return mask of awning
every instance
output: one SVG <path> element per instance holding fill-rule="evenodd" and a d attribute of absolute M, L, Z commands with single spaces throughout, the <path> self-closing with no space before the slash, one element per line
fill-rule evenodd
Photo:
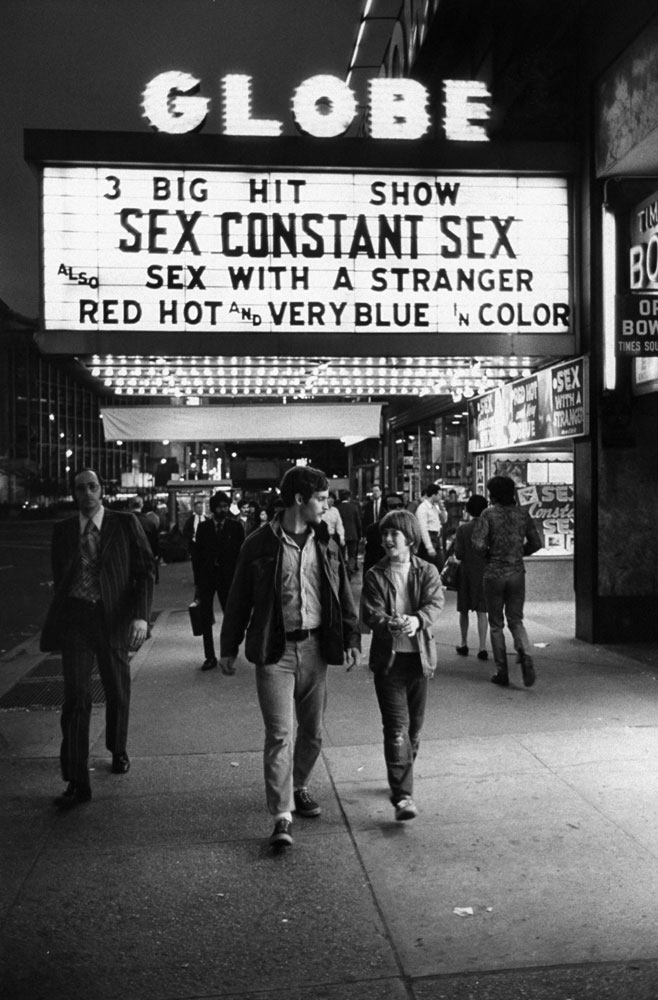
<path fill-rule="evenodd" d="M 379 436 L 381 408 L 379 404 L 353 404 L 307 405 L 288 404 L 275 406 L 205 406 L 201 407 L 173 406 L 105 407 L 101 408 L 105 440 L 233 441 L 257 440 L 262 441 L 282 440 L 341 439 L 348 445 L 362 439 Z"/>

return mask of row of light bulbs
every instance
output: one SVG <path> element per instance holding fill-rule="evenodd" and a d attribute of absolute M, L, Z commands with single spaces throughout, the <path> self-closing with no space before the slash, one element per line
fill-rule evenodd
<path fill-rule="evenodd" d="M 511 378 L 521 374 L 531 374 L 529 369 L 511 367 L 507 358 L 505 364 L 496 365 L 496 359 L 487 359 L 487 366 L 467 358 L 447 368 L 438 359 L 422 358 L 313 359 L 237 358 L 224 359 L 220 365 L 212 358 L 133 358 L 108 356 L 92 358 L 90 369 L 92 376 L 101 379 L 106 388 L 118 395 L 153 396 L 213 396 L 284 397 L 337 396 L 341 398 L 384 395 L 452 395 L 454 399 L 468 398 L 487 392 Z"/>

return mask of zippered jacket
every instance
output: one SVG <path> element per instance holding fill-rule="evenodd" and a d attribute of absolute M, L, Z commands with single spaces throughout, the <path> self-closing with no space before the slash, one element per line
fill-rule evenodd
<path fill-rule="evenodd" d="M 396 588 L 388 557 L 377 562 L 365 575 L 361 598 L 361 614 L 364 622 L 372 631 L 369 665 L 373 672 L 389 670 L 395 658 L 394 636 L 388 631 L 388 622 L 396 613 Z M 440 614 L 445 602 L 443 587 L 436 567 L 412 554 L 408 580 L 413 614 L 420 620 L 420 627 L 416 635 L 424 676 L 432 676 L 436 668 L 438 658 L 434 633 Z"/>
<path fill-rule="evenodd" d="M 283 655 L 286 644 L 282 605 L 282 562 L 283 542 L 279 535 L 281 514 L 249 535 L 242 546 L 224 615 L 220 639 L 221 657 L 235 657 L 246 633 L 245 657 L 256 666 L 277 663 Z M 328 663 L 343 664 L 345 651 L 350 648 L 361 649 L 361 637 L 358 627 L 358 616 L 344 562 L 337 542 L 329 536 L 326 524 L 312 526 L 321 573 L 321 593 L 322 619 L 320 637 L 321 653 Z"/>

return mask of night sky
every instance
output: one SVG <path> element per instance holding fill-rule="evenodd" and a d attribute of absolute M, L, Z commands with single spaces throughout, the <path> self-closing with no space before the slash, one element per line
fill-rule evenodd
<path fill-rule="evenodd" d="M 221 132 L 219 79 L 226 73 L 239 72 L 253 76 L 253 114 L 260 118 L 276 118 L 284 123 L 284 134 L 295 134 L 289 109 L 292 91 L 302 80 L 322 72 L 344 77 L 364 0 L 96 0 L 3 0 L 0 57 L 3 80 L 1 96 L 0 191 L 0 297 L 14 310 L 31 318 L 39 314 L 38 235 L 38 179 L 23 157 L 23 129 L 41 129 L 149 132 L 150 126 L 142 116 L 141 97 L 145 84 L 162 71 L 181 70 L 202 79 L 201 93 L 213 100 L 203 133 Z"/>

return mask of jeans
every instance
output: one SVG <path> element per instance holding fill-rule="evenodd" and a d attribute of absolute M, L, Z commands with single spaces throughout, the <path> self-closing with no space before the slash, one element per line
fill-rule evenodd
<path fill-rule="evenodd" d="M 494 659 L 498 672 L 507 676 L 508 671 L 505 638 L 503 630 L 504 626 L 504 615 L 513 638 L 514 646 L 517 652 L 530 653 L 530 643 L 523 621 L 523 613 L 525 597 L 525 570 L 510 573 L 502 577 L 489 576 L 485 574 L 483 582 L 485 599 L 487 608 L 491 642 Z"/>
<path fill-rule="evenodd" d="M 276 815 L 294 810 L 293 790 L 306 785 L 321 749 L 323 720 L 327 694 L 327 664 L 320 652 L 319 637 L 315 635 L 299 642 L 287 641 L 284 654 L 277 663 L 256 667 L 257 693 L 265 727 L 264 770 L 267 806 L 271 814 Z M 295 734 L 295 714 L 297 721 L 297 729 Z"/>
<path fill-rule="evenodd" d="M 428 678 L 424 677 L 419 655 L 415 653 L 398 653 L 388 672 L 379 671 L 375 673 L 375 689 L 381 713 L 384 739 L 384 752 L 388 781 L 391 791 L 391 802 L 395 804 L 402 799 L 411 796 L 413 792 L 413 764 L 418 752 L 428 693 Z"/>

